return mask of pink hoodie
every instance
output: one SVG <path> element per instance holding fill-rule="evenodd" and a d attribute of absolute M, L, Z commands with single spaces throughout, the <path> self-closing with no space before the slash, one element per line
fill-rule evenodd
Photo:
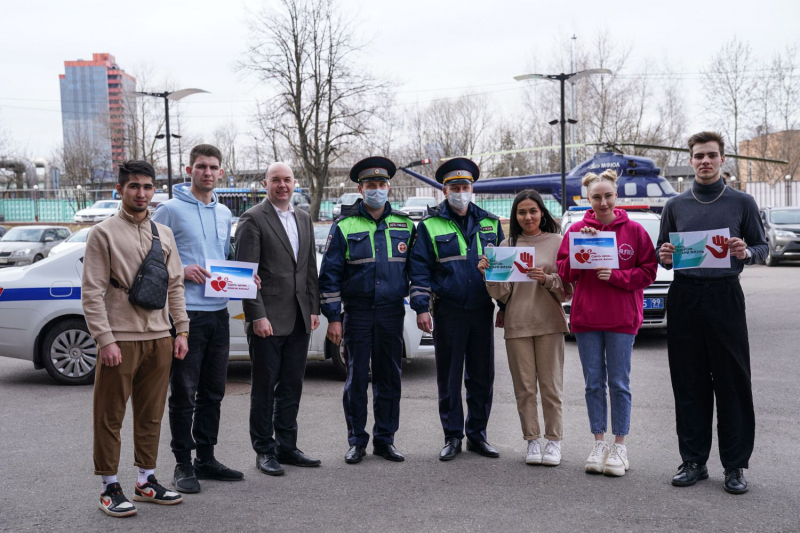
<path fill-rule="evenodd" d="M 571 270 L 569 257 L 569 236 L 565 235 L 558 253 L 558 273 L 565 283 L 576 283 L 570 315 L 570 324 L 573 332 L 604 331 L 631 334 L 636 334 L 643 321 L 643 290 L 655 280 L 657 269 L 657 259 L 652 241 L 644 228 L 637 222 L 630 220 L 626 211 L 614 208 L 615 219 L 607 226 L 597 220 L 593 210 L 588 210 L 582 220 L 575 223 L 570 227 L 570 232 L 579 232 L 581 228 L 588 226 L 600 231 L 614 231 L 617 235 L 620 268 L 613 270 L 609 281 L 601 281 L 593 270 Z"/>

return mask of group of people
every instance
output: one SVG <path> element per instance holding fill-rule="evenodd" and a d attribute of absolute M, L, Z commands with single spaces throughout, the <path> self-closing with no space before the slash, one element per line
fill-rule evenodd
<path fill-rule="evenodd" d="M 269 165 L 264 183 L 268 198 L 243 214 L 237 227 L 235 253 L 230 250 L 231 214 L 213 192 L 224 173 L 220 150 L 206 143 L 193 148 L 186 171 L 192 181 L 174 186 L 174 197 L 149 215 L 156 171 L 146 162 L 131 161 L 119 166 L 120 214 L 97 225 L 88 237 L 84 262 L 82 301 L 87 322 L 100 351 L 94 394 L 94 465 L 102 484 L 99 509 L 117 518 L 137 513 L 118 482 L 120 431 L 129 397 L 133 405 L 135 466 L 139 469 L 133 500 L 168 505 L 182 502 L 181 494 L 201 491 L 200 480 L 242 481 L 244 474 L 222 464 L 215 455 L 229 351 L 227 299 L 205 297 L 206 261 L 230 258 L 258 264 L 256 299 L 242 300 L 252 366 L 250 432 L 257 468 L 267 475 L 284 475 L 284 465 L 315 467 L 322 463 L 298 449 L 298 415 L 310 333 L 319 326 L 320 311 L 328 320 L 326 336 L 337 347 L 342 342 L 348 368 L 343 398 L 348 444 L 344 459 L 349 464 L 362 462 L 371 436 L 367 430 L 368 383 L 371 375 L 373 396 L 372 454 L 397 463 L 405 459 L 394 440 L 399 427 L 405 298 L 417 315 L 417 326 L 434 337 L 439 412 L 445 442 L 438 459 L 450 462 L 465 448 L 486 457 L 500 457 L 485 434 L 494 396 L 494 328 L 503 328 L 528 464 L 560 465 L 563 434 L 564 333 L 575 333 L 584 376 L 589 428 L 595 440 L 585 465 L 586 472 L 622 477 L 630 466 L 625 439 L 631 429 L 631 357 L 635 336 L 642 323 L 643 290 L 654 281 L 658 265 L 673 267 L 669 233 L 729 228 L 730 268 L 677 271 L 667 299 L 669 363 L 674 394 L 681 465 L 671 484 L 685 487 L 707 478 L 715 397 L 717 401 L 719 443 L 726 491 L 741 495 L 748 487 L 743 474 L 754 446 L 754 420 L 744 299 L 738 279 L 744 265 L 762 260 L 768 251 L 753 197 L 726 187 L 720 178 L 725 143 L 720 135 L 705 131 L 689 138 L 690 161 L 697 177 L 691 188 L 665 204 L 657 247 L 642 226 L 615 207 L 617 173 L 587 174 L 583 180 L 591 207 L 569 232 L 614 231 L 619 249 L 619 268 L 572 269 L 568 239 L 536 190 L 521 191 L 512 204 L 507 239 L 498 217 L 472 203 L 472 184 L 481 177 L 477 164 L 466 158 L 449 159 L 435 171 L 446 199 L 417 224 L 387 201 L 396 166 L 385 157 L 368 157 L 349 171 L 363 198 L 344 209 L 332 227 L 318 274 L 312 218 L 289 202 L 296 184 L 291 167 L 281 162 Z M 535 263 L 525 270 L 530 282 L 486 282 L 487 249 L 495 246 L 535 247 Z M 156 249 L 169 276 L 165 306 L 145 308 L 136 299 L 142 263 Z M 161 485 L 155 475 L 160 429 L 168 387 L 174 491 Z M 609 398 L 613 444 L 606 443 Z M 561 303 L 573 299 L 569 326 Z M 541 398 L 545 432 L 540 428 L 537 397 Z M 465 417 L 461 387 L 467 388 Z"/>

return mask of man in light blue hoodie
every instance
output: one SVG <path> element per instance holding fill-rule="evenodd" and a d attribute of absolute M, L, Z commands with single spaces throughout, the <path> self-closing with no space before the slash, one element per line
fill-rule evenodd
<path fill-rule="evenodd" d="M 173 186 L 173 198 L 159 205 L 152 219 L 172 228 L 184 269 L 186 309 L 190 319 L 189 351 L 184 359 L 172 364 L 170 375 L 169 419 L 172 436 L 171 447 L 177 461 L 173 483 L 178 492 L 195 493 L 201 490 L 198 478 L 231 481 L 243 480 L 243 473 L 228 468 L 215 459 L 214 452 L 219 428 L 221 403 L 225 392 L 230 339 L 229 330 L 228 299 L 204 297 L 205 281 L 211 274 L 205 269 L 206 259 L 223 260 L 228 256 L 231 232 L 231 211 L 219 202 L 214 187 L 224 174 L 221 164 L 222 155 L 217 147 L 201 143 L 192 149 L 187 170 L 192 182 Z M 196 448 L 196 458 L 193 466 L 191 453 Z"/>

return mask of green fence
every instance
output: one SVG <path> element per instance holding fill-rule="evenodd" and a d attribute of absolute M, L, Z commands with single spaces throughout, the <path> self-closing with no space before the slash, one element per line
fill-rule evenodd
<path fill-rule="evenodd" d="M 513 198 L 484 198 L 476 200 L 476 204 L 483 209 L 502 218 L 506 218 L 510 217 Z M 559 217 L 561 213 L 561 207 L 558 201 L 545 199 L 544 199 L 545 206 L 554 216 Z"/>
<path fill-rule="evenodd" d="M 75 200 L 51 199 L 11 198 L 2 198 L 0 202 L 0 214 L 5 222 L 29 222 L 37 220 L 44 222 L 73 222 L 73 216 L 80 208 Z"/>

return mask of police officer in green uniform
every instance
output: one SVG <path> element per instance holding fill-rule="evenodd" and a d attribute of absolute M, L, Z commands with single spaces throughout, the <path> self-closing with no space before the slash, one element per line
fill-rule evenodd
<path fill-rule="evenodd" d="M 394 436 L 399 426 L 399 405 L 401 393 L 401 369 L 403 325 L 405 314 L 404 300 L 409 290 L 406 262 L 415 234 L 414 224 L 406 214 L 392 209 L 388 200 L 389 182 L 397 168 L 388 158 L 370 157 L 359 162 L 351 169 L 350 178 L 357 183 L 363 198 L 351 206 L 343 206 L 341 216 L 332 227 L 320 272 L 321 310 L 328 320 L 327 338 L 337 346 L 343 336 L 348 369 L 343 399 L 350 448 L 344 458 L 350 464 L 361 462 L 370 436 L 365 430 L 367 418 L 368 384 L 371 358 L 374 420 L 373 435 L 373 453 L 391 461 L 404 461 L 404 456 L 394 447 Z M 342 325 L 342 303 L 344 312 Z"/>
<path fill-rule="evenodd" d="M 494 306 L 477 265 L 485 248 L 496 246 L 505 238 L 498 217 L 483 210 L 471 202 L 472 183 L 478 179 L 480 171 L 475 163 L 465 158 L 454 158 L 441 165 L 436 172 L 436 180 L 443 185 L 446 201 L 429 210 L 429 215 L 418 224 L 418 235 L 409 260 L 410 290 L 410 305 L 417 313 L 417 324 L 423 331 L 432 332 L 434 337 L 440 417 L 446 442 L 438 457 L 447 462 L 461 452 L 463 439 L 466 433 L 467 449 L 488 457 L 499 457 L 499 452 L 487 442 L 486 429 L 492 405 L 494 370 Z M 462 378 L 466 389 L 468 413 L 465 424 L 461 394 Z M 433 297 L 433 321 L 429 311 Z"/>

